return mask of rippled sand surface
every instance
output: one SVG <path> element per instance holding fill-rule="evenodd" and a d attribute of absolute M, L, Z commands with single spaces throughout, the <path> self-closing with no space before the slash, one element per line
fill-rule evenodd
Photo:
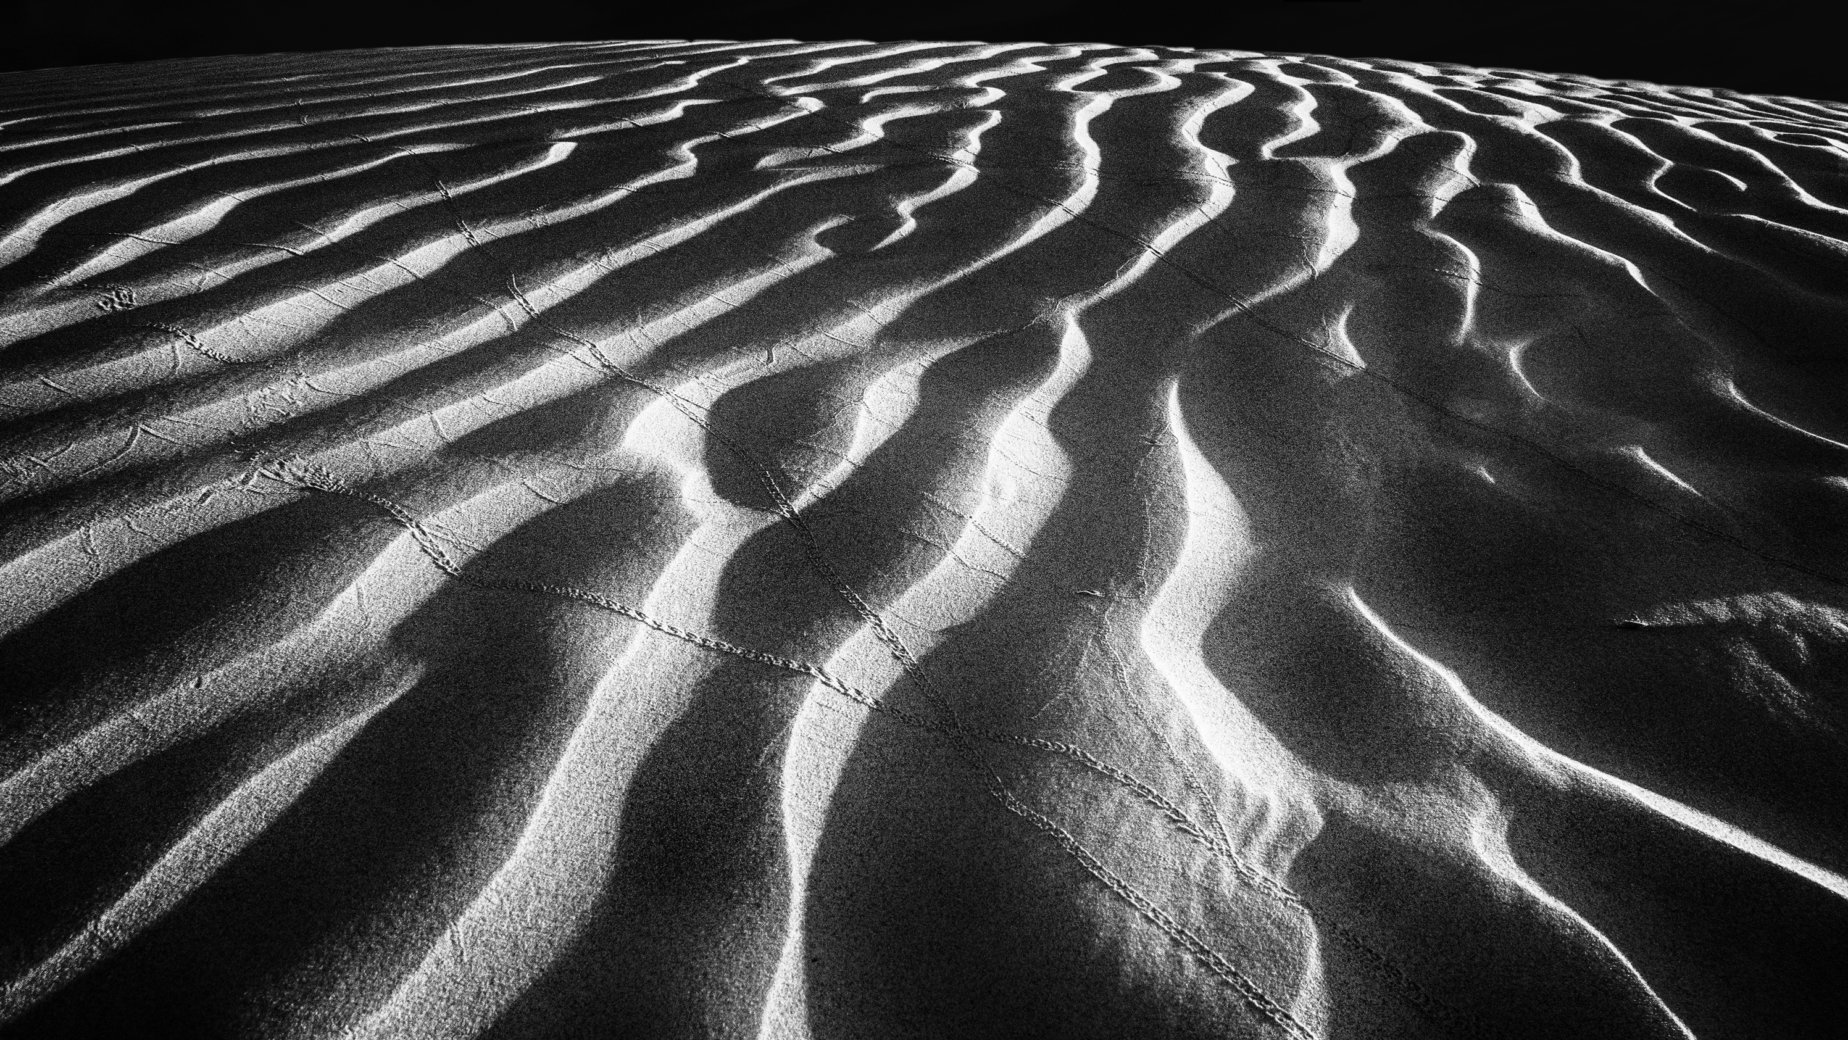
<path fill-rule="evenodd" d="M 660 42 L 389 51 L 206 60 L 0 76 L 0 1032 L 9 1037 L 392 1038 L 1842 1037 L 1848 1011 L 1848 105 L 1450 66 L 1112 46 Z"/>

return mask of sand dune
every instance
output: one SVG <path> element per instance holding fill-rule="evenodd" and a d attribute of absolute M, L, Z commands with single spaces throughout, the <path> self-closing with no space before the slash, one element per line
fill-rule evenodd
<path fill-rule="evenodd" d="M 214 59 L 0 76 L 0 1035 L 24 1037 L 957 1037 L 1840 1037 L 1848 1020 L 1848 105 L 1395 61 L 1079 45 L 639 42 Z"/>

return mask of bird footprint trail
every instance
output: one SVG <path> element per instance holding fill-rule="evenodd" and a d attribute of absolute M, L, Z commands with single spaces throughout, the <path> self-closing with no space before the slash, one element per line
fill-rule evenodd
<path fill-rule="evenodd" d="M 1098 45 L 651 42 L 388 50 L 199 60 L 0 75 L 0 1035 L 24 1037 L 1202 1037 L 1835 1037 L 1848 1027 L 1848 714 L 1848 105 L 1407 61 Z"/>

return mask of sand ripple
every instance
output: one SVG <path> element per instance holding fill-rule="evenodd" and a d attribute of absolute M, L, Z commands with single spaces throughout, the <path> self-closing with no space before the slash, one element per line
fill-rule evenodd
<path fill-rule="evenodd" d="M 511 1037 L 1837 1037 L 1848 1027 L 1848 713 L 1848 105 L 1406 62 L 1092 45 L 664 43 L 435 49 L 212 60 L 0 76 L 0 1030 L 10 1036 Z"/>

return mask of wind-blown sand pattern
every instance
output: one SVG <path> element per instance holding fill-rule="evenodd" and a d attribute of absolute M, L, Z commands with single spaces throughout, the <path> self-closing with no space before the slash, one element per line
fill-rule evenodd
<path fill-rule="evenodd" d="M 1401 62 L 1105 46 L 651 42 L 220 59 L 0 76 L 0 1032 L 18 1037 L 1063 1037 L 1839 1037 L 1848 1009 L 1848 105 Z"/>

